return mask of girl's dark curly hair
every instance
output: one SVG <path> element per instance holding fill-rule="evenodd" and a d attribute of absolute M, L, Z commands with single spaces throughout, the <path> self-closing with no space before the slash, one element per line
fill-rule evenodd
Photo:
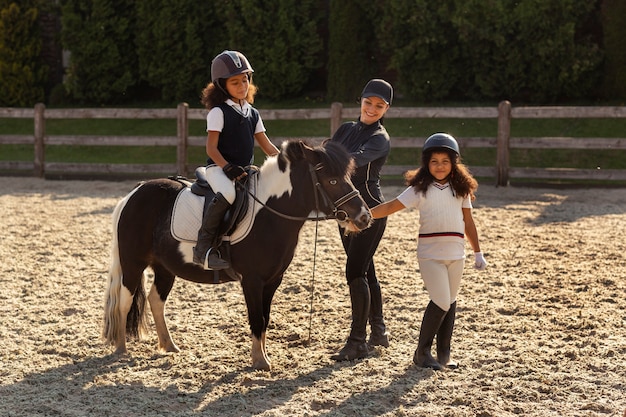
<path fill-rule="evenodd" d="M 424 196 L 429 186 L 436 180 L 430 173 L 428 167 L 433 152 L 442 153 L 447 153 L 452 163 L 452 169 L 448 179 L 451 186 L 457 195 L 464 197 L 469 196 L 471 200 L 475 199 L 475 192 L 479 185 L 467 168 L 461 161 L 460 156 L 455 152 L 446 148 L 432 148 L 422 153 L 421 161 L 421 165 L 418 169 L 407 171 L 404 175 L 406 185 L 414 187 L 415 191 L 423 192 Z"/>
<path fill-rule="evenodd" d="M 231 97 L 226 92 L 225 79 L 219 79 L 220 87 L 216 86 L 213 82 L 209 82 L 202 91 L 201 98 L 201 103 L 209 110 L 225 101 Z M 249 79 L 250 83 L 246 100 L 249 104 L 253 104 L 255 96 L 259 88 L 252 82 L 252 78 L 249 74 Z"/>

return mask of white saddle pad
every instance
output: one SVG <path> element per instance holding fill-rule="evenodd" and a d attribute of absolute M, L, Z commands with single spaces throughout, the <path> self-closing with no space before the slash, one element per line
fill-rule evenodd
<path fill-rule="evenodd" d="M 188 186 L 179 193 L 173 207 L 171 226 L 171 233 L 174 238 L 182 242 L 196 242 L 198 231 L 201 225 L 205 198 L 192 193 Z"/>
<path fill-rule="evenodd" d="M 177 197 L 172 211 L 171 232 L 172 236 L 179 241 L 196 243 L 198 231 L 201 226 L 203 214 L 205 198 L 192 193 L 189 186 L 180 192 Z M 245 216 L 237 226 L 232 235 L 223 237 L 223 240 L 230 240 L 231 244 L 237 243 L 246 237 L 251 230 L 256 214 L 260 208 L 260 204 L 256 202 L 254 198 L 248 197 L 248 208 Z M 250 193 L 255 194 L 258 181 L 258 175 L 254 175 L 249 181 Z"/>

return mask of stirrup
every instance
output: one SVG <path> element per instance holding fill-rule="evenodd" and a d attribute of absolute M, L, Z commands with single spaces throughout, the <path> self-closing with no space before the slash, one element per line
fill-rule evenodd
<path fill-rule="evenodd" d="M 225 260 L 221 257 L 221 253 L 216 248 L 215 251 L 217 253 L 212 253 L 215 248 L 210 248 L 207 252 L 205 257 L 204 268 L 212 270 L 221 270 L 230 268 L 230 264 Z"/>

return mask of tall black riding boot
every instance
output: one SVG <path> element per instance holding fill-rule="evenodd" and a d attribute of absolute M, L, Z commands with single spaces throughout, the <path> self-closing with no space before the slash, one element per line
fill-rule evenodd
<path fill-rule="evenodd" d="M 369 321 L 371 330 L 370 336 L 367 344 L 372 347 L 377 346 L 389 347 L 389 341 L 383 317 L 382 304 L 382 296 L 380 286 L 378 282 L 369 286 L 371 296 L 370 301 Z"/>
<path fill-rule="evenodd" d="M 218 240 L 218 230 L 225 213 L 231 204 L 225 199 L 221 193 L 217 193 L 213 199 L 207 204 L 205 204 L 202 225 L 198 233 L 197 243 L 193 252 L 193 262 L 202 266 L 206 269 L 220 270 L 229 268 L 230 266 L 228 262 L 220 257 L 218 250 L 216 249 L 220 242 Z"/>
<path fill-rule="evenodd" d="M 416 365 L 425 368 L 431 368 L 435 370 L 441 370 L 442 366 L 432 357 L 431 350 L 434 338 L 437 333 L 446 312 L 440 308 L 432 301 L 430 301 L 424 313 L 419 336 L 418 346 L 414 354 L 413 361 Z"/>
<path fill-rule="evenodd" d="M 352 309 L 352 318 L 351 331 L 345 346 L 336 354 L 330 358 L 337 361 L 346 361 L 363 358 L 369 356 L 369 349 L 366 340 L 366 329 L 370 307 L 370 294 L 368 284 L 364 277 L 360 277 L 351 281 L 349 285 Z"/>
<path fill-rule="evenodd" d="M 450 355 L 451 339 L 455 323 L 456 307 L 456 300 L 450 307 L 443 320 L 437 333 L 437 360 L 442 366 L 454 369 L 458 367 L 458 364 L 450 360 Z"/>

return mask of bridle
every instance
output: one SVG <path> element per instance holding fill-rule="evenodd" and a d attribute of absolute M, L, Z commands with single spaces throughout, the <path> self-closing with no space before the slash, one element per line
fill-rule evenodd
<path fill-rule="evenodd" d="M 345 195 L 333 202 L 323 188 L 317 176 L 317 171 L 323 168 L 322 163 L 315 165 L 309 163 L 309 171 L 314 190 L 315 204 L 315 211 L 320 213 L 320 196 L 325 207 L 331 208 L 332 214 L 324 216 L 310 217 L 304 217 L 292 216 L 278 211 L 268 206 L 264 203 L 244 185 L 236 181 L 237 186 L 245 188 L 247 193 L 257 202 L 262 206 L 277 216 L 287 219 L 296 221 L 319 220 L 323 220 L 336 219 L 340 221 L 344 221 L 350 217 L 345 210 L 341 210 L 340 207 L 352 199 L 358 197 L 360 194 L 358 190 L 354 189 Z"/>

